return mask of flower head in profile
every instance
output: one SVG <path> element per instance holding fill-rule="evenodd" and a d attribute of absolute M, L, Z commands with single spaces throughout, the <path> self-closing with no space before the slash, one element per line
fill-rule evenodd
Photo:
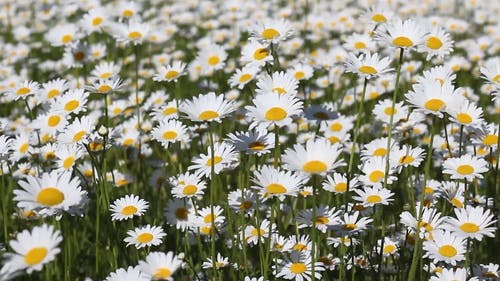
<path fill-rule="evenodd" d="M 364 53 L 356 57 L 353 53 L 348 53 L 347 61 L 346 63 L 347 71 L 358 74 L 360 76 L 369 79 L 375 77 L 392 70 L 389 66 L 392 60 L 388 57 L 379 58 L 378 53 L 371 54 L 369 53 Z"/>
<path fill-rule="evenodd" d="M 211 92 L 205 95 L 201 94 L 199 96 L 195 97 L 191 100 L 187 100 L 181 103 L 179 110 L 187 115 L 187 116 L 191 121 L 200 122 L 208 122 L 215 121 L 220 123 L 222 118 L 223 118 L 230 113 L 236 110 L 236 108 L 233 102 L 224 99 L 224 95 L 217 95 L 213 92 Z"/>
<path fill-rule="evenodd" d="M 387 22 L 376 31 L 376 38 L 389 46 L 406 49 L 410 48 L 414 48 L 418 46 L 423 43 L 426 32 L 422 25 L 418 23 L 412 19 L 403 20 L 395 16 L 391 22 Z"/>
<path fill-rule="evenodd" d="M 269 19 L 264 21 L 258 22 L 252 26 L 251 31 L 251 37 L 256 39 L 260 42 L 264 44 L 276 44 L 281 42 L 289 38 L 293 34 L 293 30 L 291 24 L 287 20 L 283 19 L 276 20 L 272 19 Z"/>

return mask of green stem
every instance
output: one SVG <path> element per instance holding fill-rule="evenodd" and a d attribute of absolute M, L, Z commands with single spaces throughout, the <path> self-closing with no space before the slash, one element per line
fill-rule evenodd
<path fill-rule="evenodd" d="M 214 166 L 215 164 L 215 160 L 214 162 L 215 154 L 213 132 L 213 126 L 209 122 L 209 134 L 210 156 L 211 175 L 210 180 L 210 198 L 211 220 L 211 230 L 210 234 L 211 244 L 211 252 L 213 272 L 213 278 L 215 278 L 217 274 L 216 263 L 215 235 L 215 219 L 214 219 L 215 187 L 214 180 L 216 175 Z"/>
<path fill-rule="evenodd" d="M 274 156 L 274 167 L 277 168 L 280 164 L 280 152 L 279 133 L 279 128 L 275 123 L 274 128 L 275 139 Z"/>

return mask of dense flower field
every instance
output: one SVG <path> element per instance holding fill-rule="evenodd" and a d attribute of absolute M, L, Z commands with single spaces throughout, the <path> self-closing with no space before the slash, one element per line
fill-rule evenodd
<path fill-rule="evenodd" d="M 500 239 L 497 234 L 499 210 L 500 42 L 500 2 L 468 0 L 413 1 L 389 0 L 206 1 L 4 0 L 0 2 L 0 253 L 1 257 L 0 280 L 95 280 L 120 281 L 171 280 L 231 280 L 254 281 L 285 280 L 429 280 L 433 281 L 498 280 Z"/>

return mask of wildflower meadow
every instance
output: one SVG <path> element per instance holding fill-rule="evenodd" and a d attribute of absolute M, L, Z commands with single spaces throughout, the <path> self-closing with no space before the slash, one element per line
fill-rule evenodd
<path fill-rule="evenodd" d="M 500 115 L 500 2 L 491 0 L 210 0 L 1 0 L 0 11 L 0 280 L 42 281 L 231 281 L 313 280 L 420 281 L 500 280 L 500 237 L 498 233 L 500 206 L 499 145 Z"/>

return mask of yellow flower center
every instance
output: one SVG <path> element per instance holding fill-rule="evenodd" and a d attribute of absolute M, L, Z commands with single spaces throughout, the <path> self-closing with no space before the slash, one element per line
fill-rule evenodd
<path fill-rule="evenodd" d="M 458 113 L 456 117 L 457 121 L 464 124 L 470 124 L 472 121 L 472 117 L 467 113 Z"/>
<path fill-rule="evenodd" d="M 307 268 L 305 264 L 303 263 L 297 262 L 299 263 L 292 263 L 292 265 L 290 267 L 290 271 L 295 274 L 301 274 L 305 272 L 306 272 Z"/>
<path fill-rule="evenodd" d="M 268 56 L 268 50 L 265 48 L 258 48 L 253 54 L 253 58 L 257 60 L 261 60 Z"/>
<path fill-rule="evenodd" d="M 280 34 L 276 29 L 270 28 L 268 28 L 264 30 L 261 35 L 264 39 L 271 40 L 278 36 L 280 36 Z"/>
<path fill-rule="evenodd" d="M 382 200 L 381 196 L 377 195 L 370 195 L 366 198 L 366 202 L 371 203 L 378 203 L 382 201 Z"/>
<path fill-rule="evenodd" d="M 377 72 L 377 71 L 374 67 L 366 65 L 362 66 L 357 69 L 362 73 L 367 74 L 376 74 Z"/>
<path fill-rule="evenodd" d="M 61 119 L 61 117 L 57 115 L 53 115 L 48 118 L 48 123 L 47 121 L 48 126 L 53 127 L 57 126 L 59 123 Z"/>
<path fill-rule="evenodd" d="M 210 56 L 208 60 L 208 62 L 211 66 L 215 66 L 216 65 L 220 62 L 220 58 L 216 55 L 212 55 L 214 56 Z"/>
<path fill-rule="evenodd" d="M 250 74 L 246 73 L 246 74 L 241 75 L 239 79 L 240 84 L 241 83 L 244 83 L 250 80 L 253 76 Z"/>
<path fill-rule="evenodd" d="M 176 218 L 182 220 L 186 220 L 188 217 L 188 213 L 189 213 L 187 209 L 185 208 L 181 207 L 176 209 L 175 214 Z"/>
<path fill-rule="evenodd" d="M 384 111 L 385 114 L 390 116 L 391 115 L 395 114 L 396 112 L 397 114 L 397 110 L 395 107 L 393 110 L 391 105 L 390 107 L 386 107 Z"/>
<path fill-rule="evenodd" d="M 384 172 L 380 170 L 374 170 L 376 171 L 372 171 L 369 176 L 369 180 L 374 183 L 376 182 L 380 182 L 384 176 Z"/>
<path fill-rule="evenodd" d="M 71 111 L 75 110 L 79 105 L 81 103 L 77 100 L 72 100 L 68 102 L 65 105 L 64 109 L 67 111 Z"/>
<path fill-rule="evenodd" d="M 447 245 L 440 246 L 438 250 L 439 254 L 445 257 L 450 258 L 456 256 L 457 252 L 457 250 L 451 245 L 445 244 Z"/>
<path fill-rule="evenodd" d="M 500 74 L 495 75 L 492 79 L 491 78 L 492 82 L 499 83 L 500 81 Z"/>
<path fill-rule="evenodd" d="M 415 158 L 410 155 L 406 155 L 404 156 L 399 159 L 399 163 L 402 164 L 409 164 L 413 162 Z"/>
<path fill-rule="evenodd" d="M 366 48 L 366 44 L 363 42 L 357 42 L 354 44 L 354 48 L 359 49 L 364 49 Z"/>
<path fill-rule="evenodd" d="M 129 17 L 133 16 L 134 12 L 132 10 L 128 9 L 122 11 L 122 16 L 125 17 Z"/>
<path fill-rule="evenodd" d="M 204 218 L 204 222 L 207 223 L 211 223 L 216 217 L 215 215 L 211 214 L 207 214 Z"/>
<path fill-rule="evenodd" d="M 103 22 L 103 18 L 101 17 L 96 17 L 92 20 L 92 24 L 93 26 L 97 26 L 99 25 Z"/>
<path fill-rule="evenodd" d="M 477 224 L 469 222 L 463 223 L 460 227 L 461 230 L 467 233 L 474 233 L 479 231 L 480 229 Z"/>
<path fill-rule="evenodd" d="M 163 133 L 163 136 L 162 134 L 163 139 L 168 140 L 172 140 L 176 138 L 178 134 L 176 133 L 178 132 L 172 131 L 167 131 Z"/>
<path fill-rule="evenodd" d="M 177 108 L 173 107 L 169 107 L 165 109 L 164 108 L 163 113 L 164 115 L 168 115 L 172 114 L 177 113 Z"/>
<path fill-rule="evenodd" d="M 73 164 L 75 160 L 76 159 L 72 156 L 70 156 L 66 158 L 63 162 L 63 166 L 65 169 L 69 169 Z"/>
<path fill-rule="evenodd" d="M 293 246 L 293 250 L 298 251 L 303 251 L 307 249 L 307 245 L 299 243 Z"/>
<path fill-rule="evenodd" d="M 168 279 L 171 275 L 172 274 L 170 270 L 167 268 L 158 268 L 155 272 L 153 276 L 154 277 L 161 280 Z"/>
<path fill-rule="evenodd" d="M 266 146 L 264 143 L 260 142 L 256 141 L 258 142 L 253 142 L 248 145 L 249 149 L 259 151 L 263 150 Z"/>
<path fill-rule="evenodd" d="M 317 216 L 315 220 L 316 222 L 316 224 L 326 224 L 330 221 L 329 220 L 327 217 L 323 216 Z"/>
<path fill-rule="evenodd" d="M 215 111 L 211 110 L 208 110 L 201 112 L 198 117 L 201 120 L 208 120 L 213 119 L 219 117 L 219 114 Z"/>
<path fill-rule="evenodd" d="M 49 187 L 42 189 L 38 194 L 36 199 L 39 204 L 46 206 L 52 206 L 60 204 L 63 201 L 65 197 L 63 193 L 58 189 L 53 187 Z"/>
<path fill-rule="evenodd" d="M 138 235 L 137 240 L 138 242 L 143 243 L 147 243 L 151 241 L 152 239 L 153 241 L 154 236 L 150 233 L 140 233 L 142 234 Z"/>
<path fill-rule="evenodd" d="M 258 235 L 262 236 L 266 234 L 266 231 L 264 229 L 260 229 L 254 228 L 251 233 L 252 233 L 253 236 L 260 236 Z"/>
<path fill-rule="evenodd" d="M 25 153 L 29 148 L 29 144 L 27 143 L 25 143 L 21 145 L 19 149 L 19 150 L 21 153 Z"/>
<path fill-rule="evenodd" d="M 453 198 L 451 201 L 451 202 L 455 207 L 459 208 L 463 208 L 463 202 L 462 202 L 458 199 L 457 198 Z"/>
<path fill-rule="evenodd" d="M 128 38 L 134 40 L 142 38 L 142 36 L 143 36 L 141 32 L 137 31 L 133 31 L 128 34 Z"/>
<path fill-rule="evenodd" d="M 341 182 L 343 183 L 338 183 L 334 186 L 334 190 L 337 192 L 345 192 L 347 189 L 347 183 Z"/>
<path fill-rule="evenodd" d="M 435 50 L 437 50 L 441 48 L 443 44 L 439 37 L 434 36 L 430 36 L 427 40 L 426 45 L 429 48 Z"/>
<path fill-rule="evenodd" d="M 61 39 L 62 43 L 65 44 L 66 44 L 72 41 L 73 37 L 71 34 L 68 34 L 64 35 Z"/>
<path fill-rule="evenodd" d="M 42 262 L 46 256 L 47 256 L 48 252 L 47 248 L 43 247 L 36 247 L 31 249 L 26 253 L 24 257 L 24 261 L 27 265 L 32 266 L 33 266 Z"/>
<path fill-rule="evenodd" d="M 340 139 L 338 137 L 334 136 L 330 136 L 328 139 L 330 142 L 332 144 L 340 142 Z"/>
<path fill-rule="evenodd" d="M 99 76 L 99 78 L 104 79 L 106 79 L 112 76 L 112 73 L 110 72 L 104 72 L 105 73 L 101 73 Z"/>
<path fill-rule="evenodd" d="M 112 87 L 106 84 L 102 85 L 100 85 L 97 90 L 100 93 L 106 93 L 112 90 Z"/>
<path fill-rule="evenodd" d="M 305 73 L 302 71 L 296 71 L 294 75 L 295 79 L 300 80 L 304 78 L 305 77 Z"/>
<path fill-rule="evenodd" d="M 72 140 L 74 141 L 72 142 L 76 142 L 81 140 L 86 133 L 86 132 L 82 130 L 83 131 L 80 131 L 75 134 L 74 135 Z"/>
<path fill-rule="evenodd" d="M 167 79 L 172 79 L 178 76 L 179 74 L 180 73 L 174 70 L 170 70 L 165 74 L 164 78 Z"/>
<path fill-rule="evenodd" d="M 483 144 L 489 146 L 490 146 L 494 145 L 498 143 L 498 136 L 493 134 L 488 134 L 483 140 Z"/>
<path fill-rule="evenodd" d="M 388 245 L 384 246 L 384 248 L 383 253 L 388 254 L 388 253 L 392 253 L 396 251 L 396 247 L 393 245 Z"/>
<path fill-rule="evenodd" d="M 192 195 L 196 193 L 198 189 L 197 188 L 195 185 L 188 185 L 184 186 L 183 190 L 183 194 L 187 196 Z"/>
<path fill-rule="evenodd" d="M 413 41 L 409 38 L 405 36 L 401 36 L 394 38 L 392 42 L 395 46 L 402 47 L 410 47 L 414 45 Z"/>
<path fill-rule="evenodd" d="M 356 227 L 356 224 L 348 223 L 350 224 L 346 224 L 343 226 L 344 230 L 346 230 L 350 231 L 356 229 L 357 225 Z"/>
<path fill-rule="evenodd" d="M 462 175 L 468 175 L 473 173 L 474 172 L 474 168 L 471 165 L 465 164 L 457 167 L 457 172 L 461 174 Z"/>
<path fill-rule="evenodd" d="M 374 21 L 378 23 L 385 22 L 387 21 L 387 19 L 383 14 L 377 13 L 379 14 L 375 14 L 370 18 Z"/>
<path fill-rule="evenodd" d="M 49 98 L 53 98 L 60 95 L 60 91 L 57 89 L 53 89 L 49 91 L 48 90 L 47 97 Z"/>
<path fill-rule="evenodd" d="M 374 156 L 385 156 L 387 152 L 388 151 L 384 148 L 377 148 L 373 153 Z"/>
<path fill-rule="evenodd" d="M 20 96 L 21 95 L 25 95 L 31 92 L 31 90 L 27 87 L 23 87 L 19 88 L 16 92 L 16 94 Z"/>
<path fill-rule="evenodd" d="M 266 188 L 269 193 L 274 194 L 282 194 L 286 192 L 287 190 L 283 185 L 279 184 L 276 184 L 275 183 L 268 185 Z"/>
<path fill-rule="evenodd" d="M 332 123 L 330 126 L 330 130 L 336 132 L 341 131 L 343 127 L 344 126 L 340 123 L 336 122 L 337 123 Z"/>
<path fill-rule="evenodd" d="M 427 232 L 431 232 L 433 229 L 432 225 L 427 222 L 423 221 L 419 223 L 419 227 L 421 228 L 425 228 L 425 229 Z"/>
<path fill-rule="evenodd" d="M 138 210 L 135 206 L 131 205 L 128 205 L 123 208 L 121 212 L 122 214 L 127 216 L 136 214 Z"/>
<path fill-rule="evenodd" d="M 312 160 L 314 161 L 309 161 L 303 165 L 303 170 L 308 173 L 321 173 L 326 171 L 328 167 L 327 166 L 324 162 L 316 160 Z"/>
<path fill-rule="evenodd" d="M 212 160 L 214 165 L 215 165 L 221 162 L 222 161 L 222 157 L 218 156 L 214 156 L 216 157 L 211 158 L 206 161 L 206 166 L 211 166 L 212 164 Z"/>
<path fill-rule="evenodd" d="M 429 99 L 424 105 L 424 107 L 428 110 L 436 112 L 437 111 L 441 110 L 445 104 L 444 101 L 443 101 L 439 99 Z"/>
<path fill-rule="evenodd" d="M 284 119 L 287 117 L 287 113 L 283 108 L 279 107 L 272 107 L 266 112 L 265 117 L 267 120 L 272 121 L 279 121 Z"/>
<path fill-rule="evenodd" d="M 271 90 L 274 91 L 281 95 L 281 94 L 285 94 L 286 92 L 286 90 L 284 88 L 280 87 L 275 87 Z"/>

